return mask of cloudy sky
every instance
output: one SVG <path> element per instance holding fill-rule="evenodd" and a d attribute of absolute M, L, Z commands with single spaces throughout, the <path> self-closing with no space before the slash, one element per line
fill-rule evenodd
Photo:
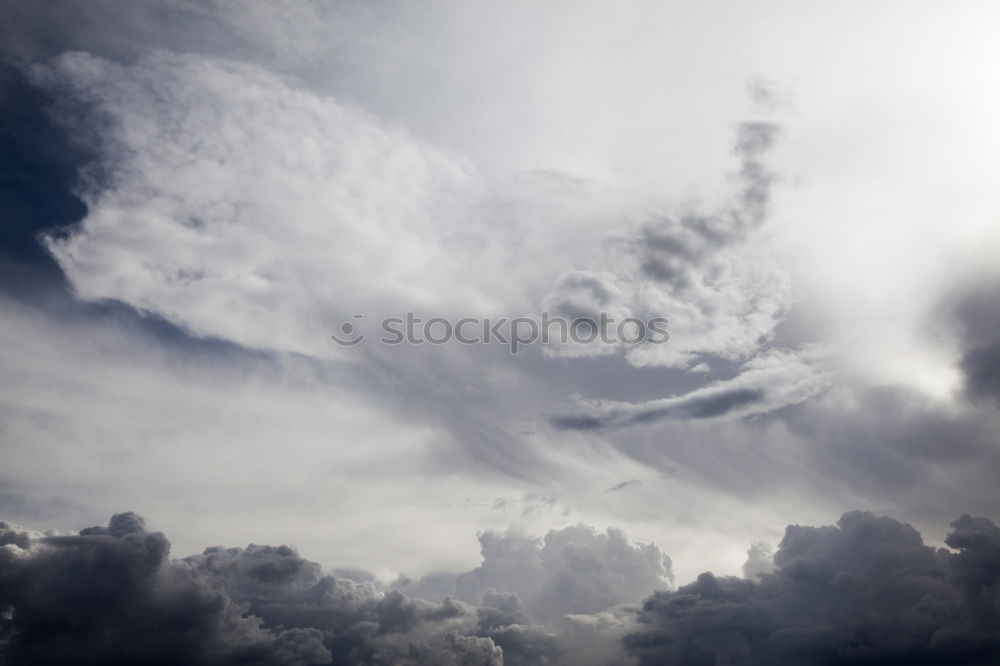
<path fill-rule="evenodd" d="M 994 663 L 1000 650 L 1000 489 L 1000 204 L 995 193 L 1000 164 L 1000 6 L 990 2 L 308 2 L 6 2 L 0 5 L 0 517 L 0 643 L 14 663 L 152 663 L 673 664 Z M 668 319 L 668 342 L 507 344 L 381 344 L 379 321 L 408 313 L 442 319 L 607 316 Z M 90 598 L 111 609 L 97 619 L 75 606 Z M 366 338 L 352 347 L 331 340 L 347 329 Z M 181 612 L 191 627 L 164 629 Z"/>

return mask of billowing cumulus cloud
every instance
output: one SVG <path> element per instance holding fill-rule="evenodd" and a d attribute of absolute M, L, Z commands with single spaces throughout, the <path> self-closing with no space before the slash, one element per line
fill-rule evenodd
<path fill-rule="evenodd" d="M 964 516 L 954 522 L 947 542 L 957 553 L 924 545 L 919 533 L 907 524 L 863 512 L 845 513 L 836 526 L 814 527 L 790 526 L 774 558 L 775 571 L 759 575 L 759 582 L 706 574 L 675 592 L 656 593 L 643 603 L 638 620 L 643 629 L 627 637 L 626 644 L 640 659 L 640 664 L 899 664 L 988 664 L 1000 657 L 1000 634 L 995 621 L 1000 595 L 997 558 L 1000 548 L 1000 529 L 989 520 Z"/>
<path fill-rule="evenodd" d="M 637 600 L 669 574 L 669 560 L 654 546 L 635 545 L 616 529 L 602 535 L 582 527 L 548 535 L 543 549 L 535 539 L 484 535 L 484 566 L 452 578 L 452 587 L 476 601 L 469 605 L 451 595 L 435 602 L 389 590 L 361 571 L 350 578 L 324 574 L 319 565 L 286 546 L 213 547 L 184 559 L 171 559 L 165 535 L 147 530 L 143 518 L 131 513 L 113 515 L 107 527 L 91 527 L 74 534 L 44 535 L 0 524 L 0 605 L 4 610 L 1 640 L 5 664 L 37 663 L 348 664 L 477 665 L 562 663 L 567 664 L 601 664 L 576 645 L 598 642 L 603 652 L 621 653 L 606 636 L 624 626 L 618 610 L 591 616 L 626 599 Z M 522 552 L 520 561 L 495 551 L 505 550 Z M 530 593 L 526 607 L 517 591 Z M 535 565 L 534 574 L 521 570 Z"/>
<path fill-rule="evenodd" d="M 768 544 L 761 542 L 754 542 L 747 552 L 747 560 L 743 565 L 742 569 L 744 577 L 751 580 L 755 580 L 760 575 L 772 572 L 775 568 L 772 549 Z"/>
<path fill-rule="evenodd" d="M 542 540 L 513 533 L 486 532 L 480 535 L 483 563 L 477 568 L 458 577 L 455 583 L 457 598 L 476 604 L 489 589 L 516 592 L 532 618 L 551 623 L 566 615 L 595 613 L 617 604 L 635 601 L 652 589 L 667 587 L 673 579 L 670 559 L 654 544 L 634 544 L 619 530 L 609 528 L 605 533 L 597 533 L 590 527 L 577 526 L 549 532 Z"/>
<path fill-rule="evenodd" d="M 564 274 L 544 301 L 549 310 L 568 317 L 596 319 L 602 311 L 621 321 L 629 317 L 667 316 L 670 321 L 670 344 L 627 347 L 626 357 L 635 365 L 662 365 L 693 368 L 706 357 L 743 361 L 753 357 L 770 337 L 792 300 L 788 276 L 779 268 L 760 242 L 758 232 L 766 220 L 774 176 L 761 159 L 774 143 L 778 127 L 768 122 L 746 122 L 738 125 L 735 146 L 740 187 L 731 206 L 717 213 L 705 213 L 693 208 L 676 215 L 658 215 L 610 240 L 617 249 L 609 266 L 600 266 L 600 272 L 580 270 Z M 565 355 L 599 354 L 610 351 L 607 345 L 568 345 L 551 347 L 552 352 Z"/>
<path fill-rule="evenodd" d="M 106 528 L 87 528 L 76 535 L 34 540 L 4 524 L 0 557 L 0 604 L 5 608 L 2 626 L 5 662 L 16 664 L 51 663 L 107 664 L 142 663 L 195 663 L 305 664 L 330 660 L 319 630 L 297 628 L 274 630 L 263 628 L 260 619 L 246 616 L 244 609 L 188 567 L 169 560 L 169 543 L 162 533 L 146 531 L 142 519 L 132 514 L 117 514 Z"/>
<path fill-rule="evenodd" d="M 351 578 L 332 576 L 288 546 L 212 547 L 195 556 L 171 560 L 165 535 L 148 531 L 142 518 L 130 513 L 114 515 L 107 527 L 91 527 L 74 534 L 44 535 L 3 524 L 0 533 L 0 604 L 3 608 L 0 639 L 5 663 L 380 664 L 438 665 L 563 664 L 854 664 L 988 664 L 1000 656 L 1000 638 L 995 619 L 1000 607 L 1000 529 L 989 520 L 966 515 L 953 522 L 947 549 L 928 547 L 910 525 L 864 512 L 849 512 L 832 527 L 789 526 L 773 560 L 773 571 L 759 571 L 755 581 L 703 573 L 696 581 L 673 591 L 659 590 L 669 573 L 669 559 L 654 546 L 633 544 L 616 529 L 601 534 L 583 526 L 548 534 L 544 539 L 484 533 L 482 565 L 452 578 L 452 586 L 468 603 L 449 595 L 435 602 L 391 590 L 359 571 Z M 630 596 L 645 597 L 639 604 L 621 602 Z"/>

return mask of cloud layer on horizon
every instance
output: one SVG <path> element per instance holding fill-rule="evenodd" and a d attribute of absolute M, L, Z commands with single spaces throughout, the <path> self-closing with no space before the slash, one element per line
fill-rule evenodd
<path fill-rule="evenodd" d="M 797 664 L 988 664 L 1000 656 L 1000 573 L 1000 528 L 987 519 L 965 515 L 953 522 L 946 550 L 925 546 L 917 530 L 893 519 L 856 511 L 844 514 L 835 526 L 789 526 L 768 570 L 743 579 L 702 574 L 696 582 L 666 592 L 669 560 L 656 546 L 635 544 L 614 529 L 602 534 L 583 526 L 548 533 L 543 542 L 523 535 L 483 534 L 483 565 L 451 578 L 458 595 L 430 601 L 391 590 L 364 571 L 328 573 L 287 546 L 209 547 L 200 554 L 172 560 L 169 540 L 134 513 L 115 514 L 106 526 L 89 527 L 75 534 L 43 534 L 0 523 L 0 652 L 9 664 L 47 663 L 334 664 L 490 665 L 561 664 Z M 634 578 L 645 569 L 648 579 Z"/>

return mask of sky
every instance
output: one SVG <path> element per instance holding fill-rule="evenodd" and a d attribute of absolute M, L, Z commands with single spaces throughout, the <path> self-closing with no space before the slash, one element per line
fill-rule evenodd
<path fill-rule="evenodd" d="M 65 1 L 0 1 L 0 521 L 0 654 L 14 663 L 509 664 L 989 664 L 1000 658 L 1000 409 L 1000 209 L 993 194 L 1000 165 L 1000 49 L 995 38 L 1000 6 L 990 2 L 556 2 Z M 384 343 L 382 321 L 410 314 L 443 322 L 525 317 L 666 319 L 669 340 L 525 342 Z"/>

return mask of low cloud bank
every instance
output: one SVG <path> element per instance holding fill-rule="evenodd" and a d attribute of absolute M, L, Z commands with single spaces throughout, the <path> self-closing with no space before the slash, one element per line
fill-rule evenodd
<path fill-rule="evenodd" d="M 483 564 L 470 572 L 381 585 L 363 571 L 330 575 L 288 546 L 211 547 L 198 555 L 172 560 L 169 541 L 133 513 L 116 514 L 106 527 L 91 527 L 72 535 L 41 534 L 0 523 L 0 652 L 6 664 L 490 664 L 959 664 L 991 664 L 1000 656 L 1000 529 L 990 520 L 966 515 L 953 522 L 946 549 L 926 546 L 915 528 L 890 518 L 850 511 L 832 527 L 789 526 L 768 573 L 762 546 L 751 548 L 754 580 L 703 574 L 693 583 L 669 591 L 670 559 L 654 545 L 636 544 L 614 528 L 601 533 L 582 525 L 554 531 L 540 539 L 513 533 L 482 533 Z"/>

